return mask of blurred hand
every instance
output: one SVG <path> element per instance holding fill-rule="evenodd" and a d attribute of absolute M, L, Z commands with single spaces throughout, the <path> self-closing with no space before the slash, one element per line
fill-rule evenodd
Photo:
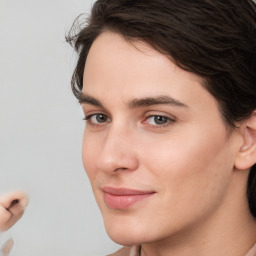
<path fill-rule="evenodd" d="M 0 231 L 4 231 L 8 229 L 13 225 L 21 218 L 28 203 L 28 198 L 26 194 L 24 192 L 20 191 L 16 191 L 5 195 L 1 195 L 0 198 Z M 0 256 L 8 256 L 13 246 L 14 242 L 12 238 L 10 238 L 5 242 L 0 250 Z"/>
<path fill-rule="evenodd" d="M 8 229 L 13 225 L 21 218 L 28 203 L 28 198 L 26 194 L 24 192 L 20 191 L 16 191 L 5 195 L 1 195 L 0 198 L 0 231 L 4 231 Z"/>

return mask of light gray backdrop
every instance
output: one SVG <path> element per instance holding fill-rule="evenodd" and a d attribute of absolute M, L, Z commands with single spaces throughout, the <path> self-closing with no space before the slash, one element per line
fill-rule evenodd
<path fill-rule="evenodd" d="M 0 194 L 20 188 L 26 191 L 30 198 L 30 203 L 22 219 L 10 230 L 0 235 L 0 244 L 10 236 L 14 236 L 15 246 L 11 256 L 69 256 L 102 256 L 114 251 L 118 248 L 106 235 L 100 213 L 94 200 L 88 180 L 82 166 L 81 155 L 81 146 L 84 123 L 82 112 L 71 92 L 69 83 L 76 56 L 70 46 L 65 43 L 64 36 L 69 29 L 75 17 L 82 13 L 89 12 L 93 0 L 0 0 Z"/>

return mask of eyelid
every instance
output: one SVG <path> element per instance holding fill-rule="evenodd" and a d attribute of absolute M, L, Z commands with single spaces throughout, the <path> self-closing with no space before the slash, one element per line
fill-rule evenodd
<path fill-rule="evenodd" d="M 97 108 L 82 107 L 84 115 L 83 121 L 84 120 L 88 120 L 91 116 L 96 115 L 102 115 L 109 116 L 109 114 L 105 111 L 101 109 Z"/>
<path fill-rule="evenodd" d="M 173 121 L 176 121 L 177 119 L 175 116 L 165 112 L 159 111 L 147 111 L 149 112 L 145 113 L 145 118 L 148 118 L 154 116 L 159 116 L 167 118 Z"/>

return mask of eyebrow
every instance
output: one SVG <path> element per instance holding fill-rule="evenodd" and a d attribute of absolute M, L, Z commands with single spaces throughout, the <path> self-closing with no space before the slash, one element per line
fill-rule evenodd
<path fill-rule="evenodd" d="M 158 96 L 156 97 L 147 97 L 139 99 L 134 99 L 130 101 L 129 102 L 128 104 L 130 108 L 136 108 L 154 105 L 157 105 L 166 104 L 178 107 L 190 108 L 187 105 L 179 101 L 178 100 L 168 96 Z M 78 100 L 80 104 L 86 103 L 87 104 L 93 105 L 95 106 L 104 108 L 103 104 L 98 100 L 93 97 L 81 92 L 78 97 Z"/>
<path fill-rule="evenodd" d="M 100 107 L 103 107 L 103 105 L 96 99 L 88 95 L 83 93 L 82 91 L 78 96 L 78 100 L 80 104 L 83 104 L 84 103 Z"/>
<path fill-rule="evenodd" d="M 129 106 L 132 108 L 155 105 L 166 104 L 179 107 L 184 107 L 188 108 L 189 107 L 185 104 L 179 101 L 178 100 L 168 96 L 158 96 L 156 97 L 147 97 L 139 99 L 134 99 L 129 102 Z"/>

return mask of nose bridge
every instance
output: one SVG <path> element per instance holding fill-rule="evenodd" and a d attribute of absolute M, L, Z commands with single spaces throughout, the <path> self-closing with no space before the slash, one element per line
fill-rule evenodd
<path fill-rule="evenodd" d="M 135 170 L 138 164 L 138 160 L 133 146 L 134 141 L 132 132 L 129 128 L 124 125 L 116 124 L 112 124 L 107 133 L 103 143 L 101 151 L 98 158 L 97 165 L 98 169 L 107 172 L 113 172 L 119 170 Z"/>

